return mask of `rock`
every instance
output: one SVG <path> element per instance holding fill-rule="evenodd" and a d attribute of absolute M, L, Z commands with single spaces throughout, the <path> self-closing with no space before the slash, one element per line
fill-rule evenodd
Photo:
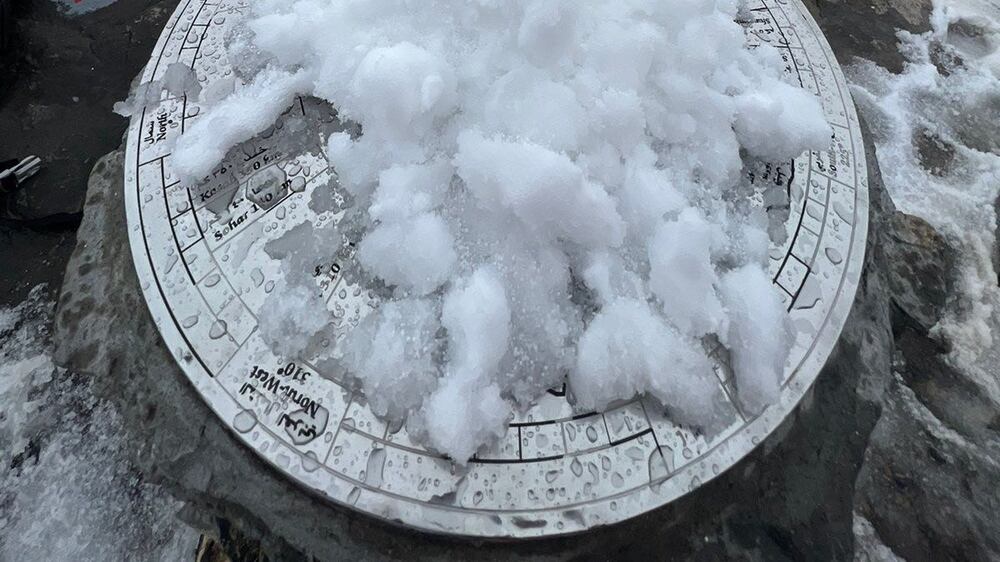
<path fill-rule="evenodd" d="M 928 57 L 930 61 L 934 65 L 941 76 L 947 77 L 957 70 L 965 68 L 965 61 L 959 52 L 952 47 L 937 40 L 932 40 L 929 45 Z"/>
<path fill-rule="evenodd" d="M 1000 435 L 1000 407 L 987 386 L 975 378 L 952 366 L 928 338 L 909 329 L 905 329 L 896 339 L 898 383 L 904 384 L 919 402 L 940 422 L 966 439 L 983 446 L 1000 444 L 996 441 Z"/>
<path fill-rule="evenodd" d="M 945 175 L 955 167 L 956 159 L 956 149 L 954 145 L 943 139 L 939 135 L 925 127 L 919 127 L 914 133 L 912 143 L 916 148 L 920 166 L 932 175 L 940 177 Z"/>
<path fill-rule="evenodd" d="M 870 437 L 855 491 L 857 558 L 898 555 L 907 560 L 975 560 L 1000 559 L 1000 523 L 996 518 L 1000 502 L 1000 413 L 995 374 L 967 371 L 954 365 L 947 356 L 948 349 L 929 336 L 929 330 L 942 318 L 950 296 L 955 291 L 956 251 L 928 224 L 920 218 L 896 212 L 888 220 L 889 234 L 885 248 L 888 259 L 888 277 L 893 308 L 894 358 L 892 382 L 883 399 L 883 410 Z"/>
<path fill-rule="evenodd" d="M 963 415 L 955 411 L 956 402 L 933 400 L 942 396 L 932 393 L 917 394 L 898 373 L 887 396 L 883 413 L 872 435 L 857 485 L 858 512 L 868 519 L 893 552 L 912 562 L 923 560 L 994 560 L 1000 558 L 1000 527 L 996 518 L 1000 505 L 1000 459 L 997 455 L 996 425 L 991 429 L 978 425 L 979 419 L 961 420 L 959 426 L 971 421 L 977 425 L 975 433 L 994 432 L 986 442 L 972 441 L 953 429 L 935 414 L 922 400 L 932 399 L 931 405 L 948 412 L 948 416 Z M 952 400 L 960 397 L 965 388 L 960 384 L 956 393 L 947 398 Z M 954 375 L 943 375 L 944 380 L 955 380 Z"/>
<path fill-rule="evenodd" d="M 855 514 L 854 521 L 855 549 L 854 562 L 903 562 L 894 552 L 884 544 L 874 528 L 869 521 L 859 514 Z"/>
<path fill-rule="evenodd" d="M 892 551 L 908 560 L 983 560 L 1000 558 L 1000 523 L 996 518 L 1000 500 L 1000 405 L 980 378 L 950 365 L 942 351 L 921 328 L 907 322 L 894 326 L 896 357 L 892 384 L 884 399 L 884 410 L 871 437 L 857 482 L 856 501 L 859 515 L 865 518 Z M 921 298 L 920 287 L 911 279 L 906 286 L 917 291 L 916 297 Z"/>
<path fill-rule="evenodd" d="M 808 7 L 824 32 L 841 64 L 849 65 L 855 56 L 872 60 L 892 72 L 897 73 L 902 71 L 904 59 L 897 48 L 896 30 L 904 30 L 919 34 L 931 28 L 929 19 L 933 8 L 933 0 L 804 0 L 804 4 Z"/>
<path fill-rule="evenodd" d="M 204 535 L 200 539 L 195 557 L 195 562 L 248 562 L 252 561 L 265 562 L 269 559 L 261 549 L 260 542 L 248 539 L 230 525 L 223 521 L 219 526 L 220 536 L 216 538 Z"/>
<path fill-rule="evenodd" d="M 107 321 L 116 318 L 117 311 L 132 309 L 145 309 L 145 303 L 140 294 L 128 289 L 137 284 L 132 266 L 122 269 L 105 269 L 107 265 L 129 250 L 124 221 L 124 210 L 121 193 L 123 189 L 123 151 L 115 151 L 99 159 L 90 175 L 86 202 L 87 216 L 77 233 L 78 240 L 93 240 L 92 244 L 77 244 L 67 267 L 66 279 L 73 279 L 77 284 L 63 287 L 55 324 L 55 339 L 60 342 L 56 350 L 56 361 L 74 366 L 77 371 L 92 374 L 102 374 L 111 367 L 112 354 L 116 347 L 104 343 L 128 340 L 133 334 L 120 333 L 120 324 Z"/>
<path fill-rule="evenodd" d="M 896 211 L 888 220 L 888 242 L 885 248 L 887 258 L 889 283 L 895 315 L 893 326 L 902 326 L 912 322 L 925 334 L 943 317 L 945 307 L 954 285 L 955 251 L 940 234 L 923 219 Z"/>

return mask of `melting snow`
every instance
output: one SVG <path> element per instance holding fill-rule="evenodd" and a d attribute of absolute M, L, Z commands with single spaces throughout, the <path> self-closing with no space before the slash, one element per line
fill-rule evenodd
<path fill-rule="evenodd" d="M 333 1 L 258 2 L 228 48 L 250 83 L 210 107 L 180 140 L 173 161 L 189 179 L 204 176 L 233 145 L 262 131 L 300 93 L 330 100 L 343 117 L 362 125 L 362 136 L 337 133 L 328 138 L 327 155 L 355 203 L 342 224 L 355 226 L 362 234 L 357 255 L 363 270 L 392 289 L 384 302 L 338 345 L 339 365 L 360 382 L 378 413 L 409 422 L 411 431 L 460 462 L 502 430 L 513 413 L 568 377 L 570 395 L 580 407 L 596 408 L 645 392 L 666 404 L 680 422 L 703 424 L 712 419 L 718 388 L 701 339 L 713 334 L 732 349 L 740 399 L 753 410 L 776 398 L 792 332 L 767 277 L 768 218 L 747 202 L 752 191 L 740 178 L 746 158 L 788 159 L 829 144 L 830 132 L 817 99 L 784 81 L 779 57 L 773 47 L 747 48 L 734 1 L 652 0 L 613 2 L 547 0 Z M 291 341 L 304 345 L 332 327 L 310 297 L 300 297 L 290 264 L 286 289 L 261 318 L 262 332 L 286 353 Z M 332 250 L 340 247 L 342 232 L 316 230 Z M 291 323 L 303 334 L 286 336 Z"/>

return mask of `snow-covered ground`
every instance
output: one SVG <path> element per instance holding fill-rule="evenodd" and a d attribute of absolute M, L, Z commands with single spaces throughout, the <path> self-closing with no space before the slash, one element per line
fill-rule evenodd
<path fill-rule="evenodd" d="M 896 206 L 902 211 L 925 219 L 940 232 L 958 252 L 959 279 L 946 316 L 933 331 L 953 344 L 953 360 L 975 375 L 1000 399 L 1000 358 L 995 339 L 1000 336 L 1000 294 L 994 260 L 997 224 L 995 205 L 1000 194 L 1000 4 L 986 0 L 938 0 L 932 18 L 933 29 L 921 35 L 899 32 L 899 46 L 907 61 L 903 72 L 897 76 L 868 61 L 857 61 L 846 68 L 857 105 L 870 124 L 884 180 Z"/>
<path fill-rule="evenodd" d="M 69 373 L 53 365 L 49 329 L 54 306 L 45 287 L 36 287 L 27 300 L 14 308 L 0 310 L 0 560 L 191 560 L 197 547 L 198 535 L 173 517 L 181 506 L 130 468 L 124 448 L 128 446 L 119 435 L 120 423 L 115 412 L 90 394 L 86 378 Z"/>

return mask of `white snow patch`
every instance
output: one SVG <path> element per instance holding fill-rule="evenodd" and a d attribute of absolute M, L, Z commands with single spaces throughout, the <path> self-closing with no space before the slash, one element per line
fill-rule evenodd
<path fill-rule="evenodd" d="M 712 419 L 718 384 L 700 338 L 713 334 L 735 347 L 737 377 L 746 403 L 760 408 L 775 399 L 791 339 L 782 309 L 766 281 L 767 218 L 746 203 L 751 189 L 741 180 L 742 154 L 784 160 L 829 145 L 830 131 L 816 97 L 785 83 L 777 51 L 768 46 L 748 50 L 735 1 L 649 0 L 586 2 L 563 0 L 466 1 L 266 0 L 254 3 L 239 40 L 231 42 L 231 61 L 254 60 L 248 84 L 208 108 L 179 144 L 173 161 L 187 178 L 204 176 L 232 145 L 269 126 L 295 94 L 323 97 L 363 128 L 361 136 L 338 133 L 327 139 L 327 157 L 359 207 L 350 221 L 362 231 L 358 257 L 365 271 L 391 287 L 393 298 L 342 345 L 342 365 L 362 383 L 378 412 L 403 418 L 435 448 L 462 462 L 502 430 L 515 411 L 566 379 L 578 407 L 596 407 L 649 392 L 668 406 L 679 422 L 701 424 Z M 283 326 L 317 310 L 304 302 L 266 308 L 260 322 Z M 332 327 L 305 317 L 289 340 L 301 346 Z M 329 246 L 340 247 L 339 232 Z"/>
<path fill-rule="evenodd" d="M 868 61 L 860 61 L 847 69 L 854 96 L 872 131 L 885 184 L 899 210 L 924 218 L 958 250 L 959 278 L 947 315 L 933 331 L 953 344 L 953 359 L 969 367 L 994 354 L 993 332 L 998 323 L 1000 295 L 993 257 L 997 225 L 994 206 L 1000 193 L 1000 20 L 996 9 L 976 2 L 935 2 L 932 30 L 920 35 L 899 31 L 900 49 L 907 60 L 902 74 L 895 75 Z M 922 162 L 917 139 L 924 135 L 945 154 L 943 162 Z"/>
<path fill-rule="evenodd" d="M 112 408 L 91 395 L 88 383 L 53 365 L 49 331 L 54 305 L 48 300 L 44 286 L 37 286 L 24 303 L 10 309 L 0 309 L 0 467 L 0 560 L 120 560 L 141 559 L 172 560 L 193 559 L 199 535 L 174 518 L 181 505 L 155 486 L 146 482 L 129 464 L 120 420 Z"/>

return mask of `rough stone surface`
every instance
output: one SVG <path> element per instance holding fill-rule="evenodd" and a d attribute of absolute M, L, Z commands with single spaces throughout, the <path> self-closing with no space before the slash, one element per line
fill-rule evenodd
<path fill-rule="evenodd" d="M 889 243 L 886 247 L 890 286 L 895 315 L 894 326 L 913 324 L 925 333 L 935 326 L 942 316 L 954 284 L 955 250 L 925 220 L 896 211 L 888 218 L 889 230 Z"/>
<path fill-rule="evenodd" d="M 912 141 L 917 151 L 920 166 L 934 176 L 944 176 L 955 165 L 957 153 L 954 145 L 943 139 L 939 135 L 925 127 L 921 127 L 914 132 Z M 954 68 L 947 62 L 942 62 L 936 57 L 931 57 L 938 60 L 936 67 L 939 73 L 947 73 L 949 68 Z M 931 48 L 933 53 L 941 53 L 940 43 L 934 41 Z"/>
<path fill-rule="evenodd" d="M 897 374 L 878 424 L 871 437 L 864 464 L 858 480 L 858 511 L 869 519 L 893 551 L 909 561 L 970 560 L 1000 560 L 1000 539 L 996 517 L 1000 509 L 1000 488 L 997 484 L 1000 467 L 996 446 L 996 408 L 988 414 L 993 417 L 994 429 L 978 427 L 971 434 L 994 433 L 981 443 L 970 439 L 933 414 L 931 407 L 955 407 L 947 402 L 960 397 L 965 388 L 959 383 L 956 388 L 944 391 L 945 396 L 920 396 Z M 928 399 L 943 398 L 943 402 L 923 402 Z"/>
<path fill-rule="evenodd" d="M 916 33 L 921 33 L 930 29 L 929 16 L 933 8 L 932 0 L 804 0 L 804 4 L 808 7 L 823 30 L 841 64 L 849 64 L 856 56 L 871 60 L 893 72 L 900 72 L 903 67 L 904 59 L 897 48 L 896 30 L 905 30 Z"/>
<path fill-rule="evenodd" d="M 854 521 L 855 547 L 854 562 L 898 562 L 902 560 L 888 547 L 884 544 L 874 528 L 869 521 L 859 514 L 855 514 Z"/>
<path fill-rule="evenodd" d="M 932 339 L 928 332 L 943 316 L 956 279 L 956 251 L 924 220 L 897 212 L 887 219 L 888 282 L 893 310 L 893 367 L 889 387 L 882 401 L 882 413 L 868 442 L 855 493 L 856 512 L 863 524 L 856 526 L 860 559 L 867 555 L 871 537 L 880 539 L 872 552 L 887 550 L 907 560 L 1000 560 L 1000 452 L 1000 403 L 997 398 L 995 373 L 965 370 L 981 368 L 974 364 L 961 369 L 948 359 L 949 342 Z M 947 168 L 947 154 L 934 157 Z"/>
<path fill-rule="evenodd" d="M 896 357 L 892 383 L 884 401 L 883 413 L 870 439 L 863 467 L 858 478 L 856 499 L 859 513 L 866 517 L 893 551 L 908 560 L 1000 560 L 1000 525 L 995 518 L 1000 508 L 1000 406 L 974 380 L 948 364 L 933 342 L 910 327 L 905 327 L 896 339 Z"/>
<path fill-rule="evenodd" d="M 897 212 L 880 221 L 886 228 L 885 244 L 889 297 L 892 304 L 893 362 L 878 421 L 867 441 L 864 461 L 855 483 L 857 560 L 866 560 L 889 554 L 909 560 L 1000 560 L 1000 524 L 995 515 L 1000 512 L 1000 407 L 989 385 L 992 374 L 965 372 L 948 361 L 948 343 L 932 339 L 927 332 L 942 318 L 956 272 L 955 252 L 940 234 L 919 218 Z"/>

